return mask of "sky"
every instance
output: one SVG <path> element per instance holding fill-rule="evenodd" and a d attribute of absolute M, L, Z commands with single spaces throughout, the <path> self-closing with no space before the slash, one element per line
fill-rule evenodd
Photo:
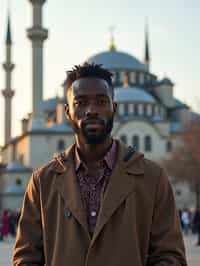
<path fill-rule="evenodd" d="M 53 97 L 57 94 L 62 96 L 62 90 L 61 85 L 66 76 L 65 72 L 75 65 L 83 62 L 92 55 L 102 51 L 108 50 L 110 39 L 110 27 L 115 26 L 114 37 L 117 50 L 127 52 L 140 60 L 144 59 L 144 36 L 145 20 L 148 19 L 151 62 L 151 72 L 161 78 L 167 76 L 175 83 L 174 90 L 174 96 L 190 105 L 193 110 L 200 111 L 200 77 L 199 73 L 200 67 L 200 15 L 200 0 L 170 0 L 166 1 L 154 0 L 100 0 L 70 0 L 47 0 L 43 9 L 43 24 L 49 31 L 49 38 L 44 44 L 44 99 Z M 16 91 L 12 101 L 12 136 L 20 135 L 21 131 L 21 121 L 32 108 L 32 89 L 31 85 L 32 73 L 31 43 L 26 36 L 26 29 L 32 26 L 32 6 L 29 0 L 0 0 L 0 90 L 5 89 L 5 72 L 1 66 L 5 59 L 5 41 L 8 7 L 10 7 L 12 36 L 13 42 L 12 60 L 15 65 L 12 77 L 12 89 Z M 4 99 L 0 93 L 0 145 L 4 145 Z"/>

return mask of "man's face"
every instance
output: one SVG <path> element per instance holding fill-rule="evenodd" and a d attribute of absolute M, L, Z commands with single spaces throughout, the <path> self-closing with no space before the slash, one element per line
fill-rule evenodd
<path fill-rule="evenodd" d="M 66 107 L 66 114 L 75 132 L 75 133 L 82 143 L 92 144 L 96 144 L 103 143 L 110 135 L 113 125 L 114 114 L 116 110 L 116 103 L 113 103 L 112 98 L 112 93 L 111 89 L 106 81 L 102 79 L 98 78 L 90 78 L 88 77 L 77 80 L 73 83 L 71 88 L 68 93 L 68 104 Z"/>

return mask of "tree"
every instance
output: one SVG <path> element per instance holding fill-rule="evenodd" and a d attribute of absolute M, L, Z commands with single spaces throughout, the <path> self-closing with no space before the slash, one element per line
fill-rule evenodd
<path fill-rule="evenodd" d="M 189 125 L 184 131 L 181 137 L 181 142 L 177 147 L 172 153 L 171 157 L 163 162 L 170 175 L 174 176 L 175 178 L 184 180 L 188 182 L 192 187 L 195 193 L 196 197 L 196 207 L 200 207 L 200 120 L 196 120 Z"/>

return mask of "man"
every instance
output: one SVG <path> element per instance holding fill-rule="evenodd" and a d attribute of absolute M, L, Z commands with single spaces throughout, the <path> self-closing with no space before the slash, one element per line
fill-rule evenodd
<path fill-rule="evenodd" d="M 34 171 L 26 192 L 20 217 L 16 242 L 14 250 L 13 262 L 15 266 L 19 265 L 74 266 L 131 266 L 154 265 L 158 266 L 173 265 L 186 265 L 184 246 L 178 217 L 174 202 L 172 190 L 164 171 L 154 163 L 144 158 L 142 154 L 135 152 L 132 148 L 128 148 L 118 140 L 112 138 L 111 133 L 114 115 L 117 107 L 113 99 L 113 91 L 111 73 L 98 65 L 88 64 L 76 67 L 68 73 L 66 84 L 67 103 L 65 111 L 75 133 L 75 144 L 70 147 L 58 157 L 38 170 Z"/>

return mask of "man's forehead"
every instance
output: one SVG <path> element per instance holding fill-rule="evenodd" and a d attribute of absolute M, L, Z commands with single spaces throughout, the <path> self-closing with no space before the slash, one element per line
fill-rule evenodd
<path fill-rule="evenodd" d="M 93 95 L 99 94 L 103 94 L 107 95 L 111 93 L 111 91 L 109 85 L 104 79 L 92 77 L 89 77 L 85 78 L 81 78 L 77 80 L 72 83 L 72 93 L 74 96 L 79 95 L 90 95 L 95 94 Z"/>

